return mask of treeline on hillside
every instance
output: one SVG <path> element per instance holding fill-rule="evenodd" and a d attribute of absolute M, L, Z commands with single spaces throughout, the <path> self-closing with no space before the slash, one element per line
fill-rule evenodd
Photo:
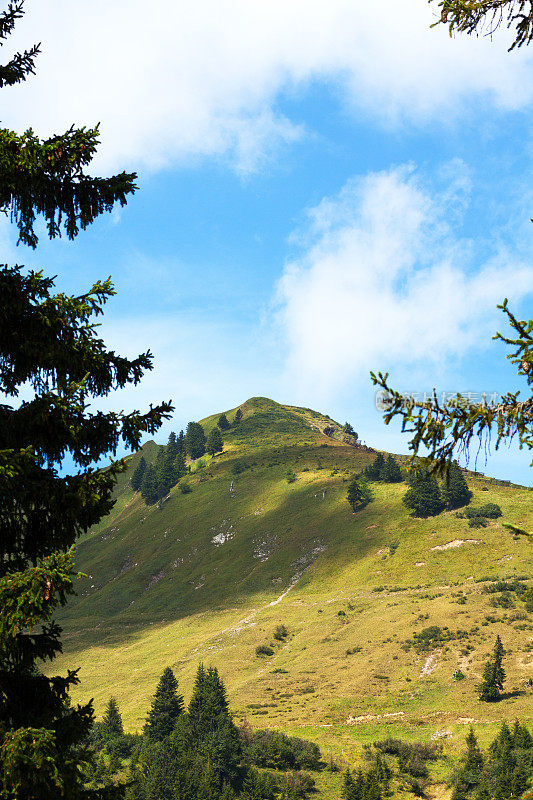
<path fill-rule="evenodd" d="M 531 785 L 533 774 L 533 738 L 525 726 L 516 721 L 511 731 L 504 722 L 498 735 L 490 745 L 487 752 L 483 753 L 479 746 L 472 727 L 466 739 L 467 748 L 452 779 L 453 789 L 452 800 L 508 800 L 512 798 L 522 798 L 522 800 L 533 800 L 533 791 Z"/>
<path fill-rule="evenodd" d="M 159 449 L 154 463 L 148 463 L 142 455 L 130 481 L 133 491 L 139 491 L 147 505 L 153 505 L 167 495 L 172 487 L 176 485 L 183 476 L 187 473 L 185 436 L 182 430 L 178 436 L 174 432 L 170 433 L 167 445 L 163 448 Z"/>
<path fill-rule="evenodd" d="M 352 508 L 353 513 L 365 507 L 373 498 L 373 493 L 369 482 L 375 482 L 396 483 L 403 480 L 401 468 L 395 458 L 391 455 L 385 460 L 383 454 L 379 453 L 373 463 L 364 468 L 363 472 L 353 475 L 350 481 L 347 492 L 347 498 L 349 503 Z"/>
<path fill-rule="evenodd" d="M 158 684 L 141 735 L 125 735 L 116 700 L 110 698 L 103 721 L 94 725 L 88 744 L 95 757 L 90 782 L 92 788 L 115 784 L 122 780 L 126 800 L 233 800 L 275 800 L 305 798 L 314 788 L 314 778 L 301 770 L 316 770 L 323 767 L 318 746 L 311 742 L 274 731 L 253 731 L 247 722 L 240 729 L 235 725 L 229 711 L 225 687 L 216 669 L 199 666 L 192 694 L 187 710 L 178 689 L 178 684 L 171 667 L 165 669 Z"/>
<path fill-rule="evenodd" d="M 451 777 L 452 795 L 450 800 L 510 800 L 514 798 L 533 800 L 532 780 L 533 776 L 533 738 L 525 725 L 516 722 L 511 730 L 504 722 L 499 733 L 489 747 L 487 753 L 481 752 L 472 727 L 466 739 L 467 747 Z M 396 795 L 396 791 L 408 792 L 416 797 L 427 797 L 429 785 L 433 782 L 427 765 L 443 757 L 441 745 L 436 743 L 406 742 L 392 737 L 363 747 L 363 760 L 368 767 L 354 771 L 349 770 L 345 773 L 341 795 L 344 800 L 381 800 Z"/>
<path fill-rule="evenodd" d="M 404 505 L 412 511 L 412 515 L 418 517 L 438 516 L 442 511 L 458 509 L 468 505 L 472 496 L 463 472 L 455 461 L 451 464 L 447 475 L 440 484 L 428 470 L 419 469 L 408 475 L 404 475 L 400 466 L 393 455 L 389 455 L 386 460 L 380 452 L 373 463 L 367 466 L 360 474 L 353 476 L 348 488 L 348 500 L 354 512 L 365 506 L 372 498 L 372 491 L 367 482 L 397 483 L 406 479 L 410 487 L 403 498 Z M 477 527 L 485 525 L 488 518 L 495 518 L 501 515 L 501 511 L 497 505 L 489 503 L 476 509 L 467 509 L 461 516 L 468 518 L 470 527 Z"/>
<path fill-rule="evenodd" d="M 142 456 L 130 480 L 132 488 L 140 493 L 147 505 L 153 505 L 166 497 L 172 488 L 190 471 L 187 462 L 187 458 L 194 461 L 206 454 L 213 456 L 222 451 L 224 445 L 221 432 L 239 424 L 242 418 L 242 409 L 238 409 L 231 424 L 224 413 L 220 415 L 216 426 L 206 435 L 203 426 L 199 423 L 192 421 L 188 423 L 186 432 L 182 431 L 178 434 L 171 432 L 166 446 L 159 448 L 154 464 L 150 463 Z M 189 487 L 185 482 L 182 487 L 185 494 Z"/>
<path fill-rule="evenodd" d="M 393 455 L 389 454 L 386 461 L 382 453 L 379 453 L 373 463 L 364 468 L 363 473 L 369 480 L 390 483 L 401 482 L 403 478 L 401 468 Z"/>
<path fill-rule="evenodd" d="M 395 788 L 409 792 L 418 797 L 426 797 L 428 783 L 430 779 L 428 763 L 435 761 L 442 755 L 442 746 L 434 743 L 408 742 L 397 739 L 389 738 L 363 747 L 363 759 L 367 768 L 354 771 L 347 770 L 344 776 L 343 786 L 341 794 L 343 800 L 384 800 L 388 797 L 396 797 Z"/>
<path fill-rule="evenodd" d="M 439 486 L 437 479 L 426 470 L 420 470 L 414 473 L 408 480 L 410 487 L 403 499 L 403 504 L 412 511 L 413 516 L 424 517 L 439 515 L 442 511 L 457 509 L 468 505 L 473 495 L 467 484 L 464 474 L 457 463 L 453 462 L 450 466 L 448 473 Z"/>

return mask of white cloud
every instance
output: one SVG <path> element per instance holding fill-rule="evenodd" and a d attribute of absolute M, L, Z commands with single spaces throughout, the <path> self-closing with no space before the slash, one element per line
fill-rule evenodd
<path fill-rule="evenodd" d="M 443 189 L 427 186 L 412 167 L 402 167 L 350 181 L 335 198 L 328 198 L 309 212 L 309 227 L 303 255 L 287 265 L 278 288 L 281 324 L 287 336 L 289 375 L 303 386 L 319 386 L 326 396 L 345 387 L 350 380 L 364 376 L 367 381 L 369 369 L 403 370 L 407 376 L 414 367 L 429 382 L 436 365 L 464 355 L 472 348 L 488 345 L 494 322 L 494 307 L 506 296 L 517 300 L 533 288 L 533 267 L 520 264 L 501 249 L 483 264 L 476 264 L 473 243 L 454 238 L 448 223 L 451 212 L 466 205 L 469 189 L 468 177 L 456 162 Z"/>
<path fill-rule="evenodd" d="M 22 130 L 30 124 L 41 133 L 56 132 L 71 124 L 102 122 L 101 169 L 128 166 L 155 169 L 199 157 L 228 155 L 239 171 L 249 171 L 276 147 L 301 136 L 301 128 L 278 111 L 277 102 L 282 92 L 302 91 L 314 80 L 333 82 L 344 102 L 390 125 L 400 122 L 454 121 L 475 95 L 502 108 L 522 108 L 532 100 L 531 52 L 506 53 L 505 42 L 463 37 L 451 42 L 444 29 L 428 29 L 437 9 L 423 0 L 384 0 L 379 4 L 337 0 L 268 0 L 161 0 L 150 8 L 140 0 L 42 0 L 27 5 L 27 14 L 9 45 L 24 47 L 42 40 L 37 74 L 23 86 L 2 91 L 2 123 Z"/>

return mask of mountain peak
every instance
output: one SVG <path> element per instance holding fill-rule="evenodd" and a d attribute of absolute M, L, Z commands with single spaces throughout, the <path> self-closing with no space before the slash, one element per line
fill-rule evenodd
<path fill-rule="evenodd" d="M 235 408 L 214 414 L 200 421 L 207 433 L 216 425 L 222 412 L 232 424 L 238 409 L 242 412 L 242 420 L 225 433 L 225 439 L 234 444 L 245 448 L 249 445 L 256 446 L 269 440 L 269 444 L 278 446 L 291 444 L 317 442 L 343 439 L 343 427 L 326 415 L 309 408 L 281 404 L 269 398 L 258 396 L 254 396 Z"/>

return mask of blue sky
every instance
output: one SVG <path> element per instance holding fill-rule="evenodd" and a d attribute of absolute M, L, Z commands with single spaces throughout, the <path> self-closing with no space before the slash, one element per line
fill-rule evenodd
<path fill-rule="evenodd" d="M 94 0 L 29 2 L 13 46 L 42 42 L 37 75 L 21 88 L 3 90 L 3 124 L 21 130 L 31 125 L 42 135 L 76 124 L 101 122 L 102 144 L 94 169 L 102 173 L 137 168 L 140 189 L 127 207 L 101 219 L 73 242 L 43 240 L 35 253 L 15 245 L 15 233 L 6 222 L 0 230 L 6 260 L 44 268 L 64 291 L 81 292 L 94 280 L 112 274 L 119 294 L 108 305 L 102 331 L 110 345 L 129 355 L 151 347 L 156 367 L 137 390 L 128 390 L 108 403 L 125 409 L 172 397 L 176 408 L 174 420 L 160 434 L 258 395 L 316 408 L 343 422 L 349 419 L 365 442 L 404 453 L 408 444 L 395 428 L 385 428 L 376 407 L 368 369 L 388 370 L 396 387 L 408 391 L 500 392 L 521 387 L 516 373 L 490 335 L 505 324 L 495 306 L 507 295 L 518 315 L 530 318 L 533 283 L 531 260 L 533 51 L 506 52 L 507 37 L 449 39 L 445 30 L 429 28 L 435 11 L 423 0 L 387 0 L 377 6 L 342 0 L 324 2 L 162 2 L 148 19 L 143 2 Z M 510 448 L 477 466 L 488 473 L 530 484 L 529 455 Z"/>

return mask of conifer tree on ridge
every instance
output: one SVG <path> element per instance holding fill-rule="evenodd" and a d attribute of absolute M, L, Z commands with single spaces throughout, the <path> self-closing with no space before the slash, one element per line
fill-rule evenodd
<path fill-rule="evenodd" d="M 373 463 L 364 468 L 364 472 L 365 476 L 370 480 L 376 481 L 379 480 L 383 469 L 385 465 L 385 461 L 384 457 L 382 453 L 378 453 Z"/>
<path fill-rule="evenodd" d="M 204 430 L 201 424 L 196 422 L 191 422 L 188 423 L 186 435 L 185 436 L 185 444 L 187 453 L 192 459 L 196 460 L 205 454 L 206 450 L 206 438 Z"/>
<path fill-rule="evenodd" d="M 155 465 L 151 464 L 148 464 L 145 470 L 140 491 L 143 499 L 147 505 L 153 505 L 157 502 L 159 498 L 157 477 Z"/>
<path fill-rule="evenodd" d="M 220 430 L 222 431 L 226 430 L 230 428 L 230 424 L 226 416 L 226 414 L 222 413 L 219 417 L 217 421 L 217 425 Z"/>
<path fill-rule="evenodd" d="M 392 454 L 389 454 L 385 463 L 380 473 L 380 479 L 381 479 L 388 483 L 396 483 L 402 481 L 402 475 L 400 466 Z"/>
<path fill-rule="evenodd" d="M 458 464 L 455 461 L 450 464 L 448 472 L 444 479 L 442 487 L 442 496 L 448 510 L 460 508 L 468 504 L 472 497 L 472 493 L 469 489 L 466 480 L 462 471 Z"/>
<path fill-rule="evenodd" d="M 147 464 L 144 456 L 141 456 L 138 464 L 134 471 L 130 481 L 132 487 L 134 491 L 139 491 L 142 485 L 142 483 Z"/>
<path fill-rule="evenodd" d="M 214 427 L 209 433 L 207 440 L 206 448 L 208 453 L 213 456 L 217 453 L 222 452 L 223 448 L 223 442 L 220 430 L 218 427 Z"/>
<path fill-rule="evenodd" d="M 410 487 L 403 498 L 403 502 L 406 507 L 412 510 L 412 516 L 425 518 L 437 515 L 443 511 L 445 506 L 441 496 L 440 490 L 437 481 L 431 474 L 423 473 L 413 475 L 410 480 Z"/>

